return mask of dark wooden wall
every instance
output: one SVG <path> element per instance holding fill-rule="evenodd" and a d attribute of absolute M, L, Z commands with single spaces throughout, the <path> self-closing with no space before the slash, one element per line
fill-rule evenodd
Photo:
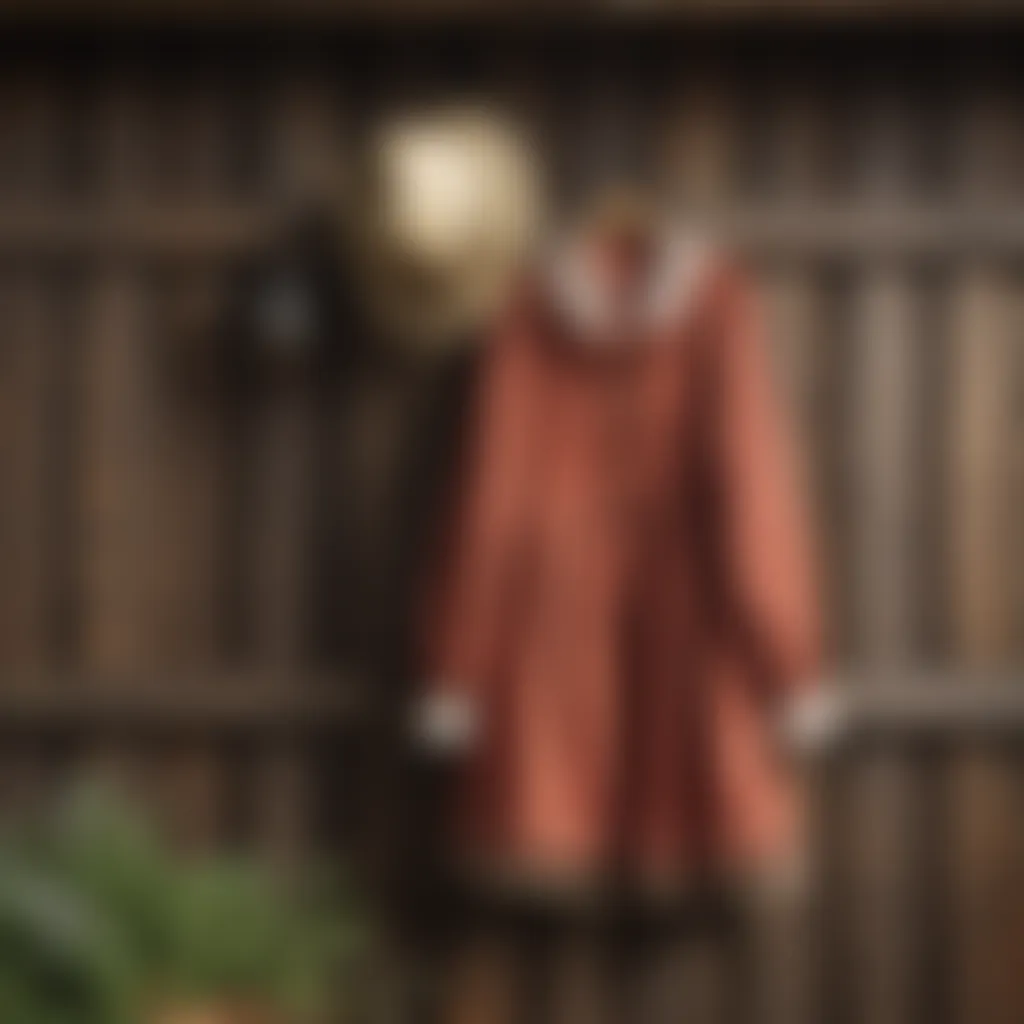
<path fill-rule="evenodd" d="M 432 479 L 412 442 L 441 433 L 455 369 L 360 353 L 356 329 L 339 318 L 313 348 L 275 353 L 228 328 L 239 264 L 274 240 L 298 198 L 320 195 L 345 165 L 347 142 L 376 109 L 412 96 L 480 90 L 523 112 L 563 181 L 574 172 L 579 130 L 603 103 L 623 107 L 681 198 L 749 253 L 763 277 L 778 344 L 780 378 L 798 410 L 829 572 L 828 616 L 839 669 L 854 683 L 926 666 L 956 671 L 1018 668 L 1024 649 L 1024 543 L 1019 525 L 1024 364 L 1024 79 L 1013 57 L 1018 35 L 828 34 L 812 37 L 778 27 L 761 37 L 642 31 L 404 35 L 290 32 L 279 46 L 258 33 L 196 42 L 181 37 L 9 39 L 0 75 L 0 798 L 9 808 L 28 803 L 91 766 L 120 772 L 154 799 L 186 838 L 259 840 L 286 855 L 350 848 L 377 814 L 360 714 L 401 684 L 401 604 Z M 864 754 L 828 794 L 825 1002 L 801 1019 L 872 1024 L 949 1020 L 973 1024 L 1022 1019 L 1021 787 L 1011 759 L 972 750 L 941 757 Z"/>

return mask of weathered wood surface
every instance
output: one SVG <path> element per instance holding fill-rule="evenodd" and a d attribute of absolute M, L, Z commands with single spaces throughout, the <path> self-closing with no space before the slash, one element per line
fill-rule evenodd
<path fill-rule="evenodd" d="M 204 56 L 185 49 L 178 67 L 113 44 L 124 59 L 67 69 L 45 46 L 0 72 L 0 799 L 6 807 L 31 803 L 86 763 L 134 777 L 196 842 L 246 835 L 290 861 L 321 845 L 352 841 L 352 788 L 367 787 L 380 818 L 392 785 L 352 775 L 353 715 L 385 706 L 403 666 L 398 636 L 411 570 L 412 525 L 436 479 L 409 454 L 423 434 L 440 433 L 447 375 L 380 356 L 350 375 L 323 373 L 321 356 L 356 352 L 360 340 L 338 324 L 326 350 L 272 352 L 223 335 L 217 316 L 229 303 L 238 258 L 277 244 L 283 216 L 312 196 L 325 201 L 344 172 L 346 116 L 421 94 L 443 95 L 450 78 L 494 92 L 534 124 L 539 145 L 570 152 L 603 100 L 574 118 L 578 89 L 559 91 L 579 58 L 592 78 L 605 53 L 516 46 L 491 34 L 454 70 L 416 47 L 362 52 L 340 34 L 272 60 L 227 37 Z M 873 754 L 855 743 L 828 799 L 821 853 L 828 900 L 802 923 L 771 907 L 755 945 L 762 968 L 804 947 L 829 984 L 765 995 L 764 1018 L 788 1023 L 999 1024 L 1020 1019 L 1024 998 L 1012 955 L 1022 931 L 1019 781 L 1006 755 L 1021 708 L 1002 690 L 1001 706 L 937 696 L 929 719 L 897 686 L 933 687 L 935 676 L 1013 679 L 1024 652 L 1024 561 L 1020 539 L 1024 100 L 1020 70 L 972 39 L 942 78 L 921 54 L 903 50 L 894 75 L 826 52 L 762 53 L 752 65 L 725 47 L 677 61 L 651 35 L 652 66 L 639 56 L 606 95 L 640 112 L 673 194 L 714 234 L 735 238 L 762 274 L 783 391 L 791 401 L 822 534 L 829 632 L 843 678 L 877 688 L 861 711 L 903 753 Z M 668 949 L 637 984 L 657 991 L 657 1002 L 712 1020 L 735 951 L 691 945 Z M 585 944 L 565 950 L 556 997 L 566 1017 L 580 1016 L 596 967 Z M 976 746 L 1001 721 L 999 755 L 948 754 L 956 743 Z M 967 716 L 979 740 L 951 739 L 947 727 Z"/>

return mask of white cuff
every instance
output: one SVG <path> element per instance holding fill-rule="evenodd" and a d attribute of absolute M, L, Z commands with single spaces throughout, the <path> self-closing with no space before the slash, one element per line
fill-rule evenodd
<path fill-rule="evenodd" d="M 782 737 L 787 746 L 799 753 L 813 753 L 826 748 L 844 732 L 849 723 L 849 709 L 847 699 L 841 691 L 822 687 L 805 692 L 791 698 L 782 706 L 779 723 Z"/>
<path fill-rule="evenodd" d="M 459 754 L 469 749 L 476 743 L 480 730 L 479 711 L 475 701 L 463 693 L 440 689 L 425 696 L 417 704 L 413 711 L 412 730 L 416 743 L 426 749 L 441 753 Z"/>

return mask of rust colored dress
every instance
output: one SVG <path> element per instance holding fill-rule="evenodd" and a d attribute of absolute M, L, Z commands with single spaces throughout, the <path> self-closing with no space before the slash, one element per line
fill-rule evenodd
<path fill-rule="evenodd" d="M 436 575 L 430 581 L 425 658 L 431 693 L 469 700 L 479 713 L 480 735 L 459 771 L 455 829 L 458 855 L 488 867 L 555 878 L 601 876 L 613 870 L 669 884 L 705 872 L 742 867 L 782 851 L 794 832 L 796 804 L 772 737 L 773 710 L 781 699 L 809 682 L 817 666 L 816 610 L 808 538 L 791 456 L 772 385 L 758 308 L 741 274 L 720 258 L 691 253 L 681 271 L 662 275 L 660 306 L 606 343 L 587 341 L 587 295 L 545 280 L 529 285 L 500 325 L 484 357 L 471 430 Z"/>

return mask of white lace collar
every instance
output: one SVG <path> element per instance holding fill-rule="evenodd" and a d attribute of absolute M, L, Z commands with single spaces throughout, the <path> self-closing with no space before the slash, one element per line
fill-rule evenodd
<path fill-rule="evenodd" d="M 582 246 L 578 238 L 567 238 L 555 247 L 547 267 L 547 282 L 550 295 L 557 309 L 567 320 L 581 343 L 598 347 L 615 345 L 623 338 L 655 337 L 665 334 L 659 330 L 682 316 L 694 298 L 708 262 L 708 249 L 699 240 L 678 228 L 673 227 L 664 229 L 657 243 L 657 252 L 628 322 L 623 323 L 583 258 Z"/>

